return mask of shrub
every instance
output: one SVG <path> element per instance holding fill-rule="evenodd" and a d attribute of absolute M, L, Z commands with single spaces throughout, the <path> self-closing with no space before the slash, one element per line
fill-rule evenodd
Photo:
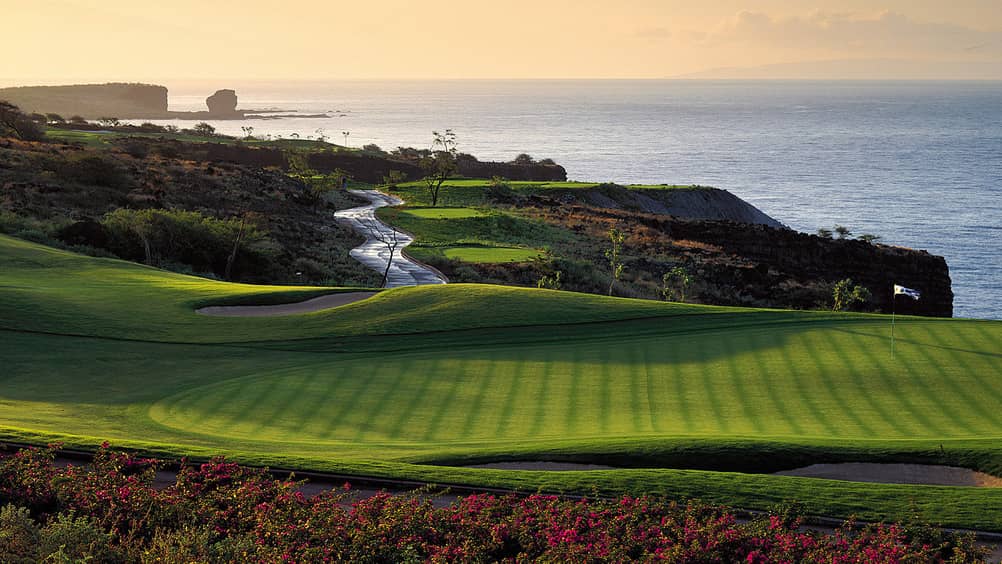
<path fill-rule="evenodd" d="M 859 285 L 855 285 L 851 278 L 847 278 L 838 281 L 834 284 L 832 292 L 833 305 L 832 309 L 835 311 L 846 311 L 856 306 L 864 304 L 870 300 L 871 294 L 867 288 Z"/>
<path fill-rule="evenodd" d="M 253 219 L 243 218 L 219 219 L 206 216 L 199 212 L 159 209 L 134 210 L 121 208 L 105 215 L 101 222 L 108 235 L 108 248 L 119 256 L 133 260 L 140 260 L 152 265 L 175 263 L 188 265 L 196 272 L 211 272 L 221 277 L 237 272 L 255 270 L 254 266 L 266 262 L 270 251 L 270 244 L 264 231 L 257 227 Z"/>
<path fill-rule="evenodd" d="M 39 533 L 37 525 L 31 517 L 28 509 L 7 504 L 0 511 L 0 562 L 12 564 L 33 564 L 36 560 L 37 548 L 39 541 Z"/>
<path fill-rule="evenodd" d="M 507 180 L 498 176 L 494 176 L 489 183 L 486 192 L 487 199 L 496 203 L 513 203 L 516 199 L 516 194 L 512 189 Z"/>
<path fill-rule="evenodd" d="M 71 158 L 61 163 L 56 170 L 56 174 L 64 180 L 81 184 L 101 186 L 112 188 L 122 188 L 128 185 L 130 180 L 123 169 L 115 162 L 105 157 L 94 155 L 86 155 L 78 157 Z"/>
<path fill-rule="evenodd" d="M 38 554 L 44 561 L 65 563 L 88 562 L 112 563 L 120 560 L 119 555 L 111 546 L 111 536 L 100 529 L 94 521 L 87 517 L 76 517 L 72 513 L 59 515 L 41 530 L 39 537 Z"/>
<path fill-rule="evenodd" d="M 530 165 L 536 162 L 531 155 L 525 153 L 521 153 L 514 158 L 511 162 L 512 164 L 523 165 Z"/>
<path fill-rule="evenodd" d="M 680 266 L 676 266 L 662 276 L 662 295 L 666 301 L 670 301 L 685 302 L 690 288 L 693 282 L 693 278 L 685 268 Z"/>
<path fill-rule="evenodd" d="M 562 280 L 561 282 L 562 272 L 558 270 L 552 276 L 544 275 L 537 281 L 537 288 L 543 288 L 547 289 L 560 290 L 562 286 Z"/>

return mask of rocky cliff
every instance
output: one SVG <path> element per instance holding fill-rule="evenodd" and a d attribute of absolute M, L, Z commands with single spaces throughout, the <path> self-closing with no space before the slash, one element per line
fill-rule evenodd
<path fill-rule="evenodd" d="M 562 166 L 553 164 L 549 165 L 536 163 L 528 164 L 493 162 L 486 162 L 470 159 L 458 159 L 457 164 L 460 175 L 472 178 L 492 178 L 496 176 L 515 181 L 565 181 L 567 177 L 566 170 Z"/>
<path fill-rule="evenodd" d="M 895 305 L 897 313 L 942 317 L 953 317 L 953 295 L 948 265 L 943 257 L 933 255 L 925 251 L 885 245 L 876 245 L 857 240 L 830 239 L 766 225 L 720 221 L 704 221 L 648 214 L 628 215 L 610 210 L 601 214 L 633 222 L 663 235 L 666 241 L 684 241 L 707 245 L 727 255 L 738 256 L 750 267 L 732 269 L 733 286 L 754 295 L 761 289 L 765 295 L 782 292 L 784 286 L 823 280 L 831 282 L 846 278 L 866 287 L 873 293 L 870 306 L 881 312 L 890 313 L 893 284 L 899 284 L 921 291 L 922 299 L 916 301 L 898 296 Z M 811 307 L 811 303 L 802 303 L 801 307 Z"/>
<path fill-rule="evenodd" d="M 6 100 L 18 106 L 25 112 L 56 113 L 66 118 L 77 115 L 90 119 L 98 119 L 104 117 L 115 117 L 121 119 L 144 119 L 163 118 L 168 116 L 168 92 L 166 87 L 148 84 L 118 83 L 71 85 L 61 86 L 31 86 L 0 89 L 0 100 Z"/>

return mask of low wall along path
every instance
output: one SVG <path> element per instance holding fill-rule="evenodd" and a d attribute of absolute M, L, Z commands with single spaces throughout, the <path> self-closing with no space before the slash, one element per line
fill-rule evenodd
<path fill-rule="evenodd" d="M 392 237 L 394 230 L 376 218 L 375 210 L 382 207 L 399 205 L 403 203 L 402 199 L 374 190 L 349 190 L 354 194 L 369 200 L 370 204 L 336 212 L 334 216 L 367 238 L 366 242 L 350 251 L 350 255 L 361 263 L 380 274 L 384 272 L 390 256 L 389 249 L 379 238 Z M 389 288 L 416 285 L 443 284 L 447 281 L 438 273 L 426 266 L 410 259 L 402 253 L 403 248 L 412 243 L 413 238 L 402 232 L 396 230 L 396 236 L 399 243 L 393 254 L 391 266 L 385 287 Z M 376 231 L 380 236 L 374 236 L 372 231 Z"/>

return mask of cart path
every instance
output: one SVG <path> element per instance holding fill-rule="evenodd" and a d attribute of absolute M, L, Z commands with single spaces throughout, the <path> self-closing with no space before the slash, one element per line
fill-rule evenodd
<path fill-rule="evenodd" d="M 363 244 L 351 250 L 350 256 L 381 275 L 385 270 L 390 256 L 389 249 L 378 237 L 391 238 L 395 235 L 399 244 L 393 254 L 390 269 L 385 287 L 389 288 L 407 286 L 435 284 L 444 284 L 448 282 L 436 271 L 405 256 L 402 252 L 403 248 L 414 242 L 412 237 L 381 222 L 375 215 L 375 210 L 382 207 L 399 205 L 403 203 L 402 199 L 374 190 L 348 190 L 352 193 L 369 200 L 370 204 L 336 212 L 335 217 L 368 239 Z M 375 237 L 371 231 L 376 231 L 379 235 Z"/>

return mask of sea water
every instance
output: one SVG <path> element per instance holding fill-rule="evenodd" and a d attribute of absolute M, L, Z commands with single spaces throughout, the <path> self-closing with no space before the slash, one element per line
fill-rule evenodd
<path fill-rule="evenodd" d="M 253 127 L 253 135 L 325 137 L 338 144 L 430 147 L 433 131 L 454 130 L 461 150 L 485 160 L 510 160 L 523 151 L 537 158 L 551 158 L 566 167 L 570 179 L 627 183 L 673 183 L 710 185 L 728 190 L 794 229 L 810 232 L 843 224 L 855 234 L 876 233 L 884 243 L 925 250 L 945 257 L 951 269 L 957 317 L 1002 319 L 1002 82 L 665 81 L 376 81 L 195 84 L 171 83 L 171 110 L 202 110 L 205 97 L 217 88 L 236 88 L 241 108 L 293 110 L 302 113 L 328 112 L 335 117 L 210 122 L 222 132 L 241 136 L 243 127 Z"/>

